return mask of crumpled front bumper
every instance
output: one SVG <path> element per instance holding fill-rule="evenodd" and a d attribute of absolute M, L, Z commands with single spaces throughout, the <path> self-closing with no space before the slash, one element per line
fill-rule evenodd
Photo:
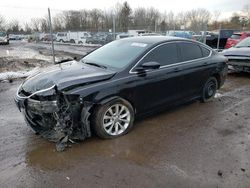
<path fill-rule="evenodd" d="M 72 103 L 68 100 L 66 96 L 59 92 L 55 92 L 55 97 L 46 100 L 42 97 L 43 100 L 39 100 L 39 97 L 34 95 L 54 89 L 54 87 L 49 88 L 35 92 L 28 96 L 24 95 L 20 90 L 21 86 L 20 86 L 14 99 L 15 102 L 19 110 L 23 112 L 26 123 L 37 133 L 49 140 L 57 143 L 56 146 L 58 151 L 62 151 L 67 145 L 68 140 L 83 140 L 86 138 L 91 136 L 90 123 L 88 118 L 90 114 L 89 111 L 92 105 L 84 102 L 83 103 L 79 103 L 75 101 Z"/>
<path fill-rule="evenodd" d="M 50 113 L 52 113 L 58 111 L 58 104 L 56 100 L 48 101 L 40 101 L 32 99 L 30 98 L 33 96 L 37 94 L 45 92 L 51 90 L 55 88 L 55 85 L 52 86 L 52 87 L 35 92 L 32 94 L 28 96 L 22 96 L 19 94 L 21 89 L 21 85 L 18 89 L 15 97 L 14 100 L 20 112 L 23 109 L 28 109 L 35 112 Z"/>
<path fill-rule="evenodd" d="M 17 95 L 14 100 L 20 112 L 21 112 L 23 108 L 23 110 L 29 110 L 34 112 L 43 113 L 50 113 L 57 112 L 59 110 L 58 105 L 56 100 L 54 101 L 40 101 L 28 98 L 28 99 L 19 98 Z"/>

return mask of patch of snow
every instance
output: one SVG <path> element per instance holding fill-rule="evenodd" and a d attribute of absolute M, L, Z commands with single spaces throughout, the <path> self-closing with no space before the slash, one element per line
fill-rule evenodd
<path fill-rule="evenodd" d="M 37 67 L 35 68 L 30 71 L 19 71 L 15 72 L 9 71 L 11 72 L 6 72 L 0 73 L 0 81 L 8 80 L 12 79 L 25 78 L 36 73 L 37 71 L 38 73 L 39 68 Z"/>

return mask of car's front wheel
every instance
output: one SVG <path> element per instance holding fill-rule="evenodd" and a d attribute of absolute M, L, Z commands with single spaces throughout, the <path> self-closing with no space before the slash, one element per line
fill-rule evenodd
<path fill-rule="evenodd" d="M 115 138 L 124 135 L 130 131 L 133 125 L 134 119 L 134 112 L 133 108 L 130 103 L 125 100 L 121 99 L 115 99 L 101 106 L 96 109 L 92 121 L 93 119 L 93 125 L 96 133 L 99 137 L 104 138 Z"/>
<path fill-rule="evenodd" d="M 218 82 L 216 78 L 214 77 L 210 77 L 206 82 L 203 87 L 202 91 L 202 95 L 201 100 L 203 102 L 207 102 L 211 100 L 215 95 L 216 93 L 217 88 L 218 90 Z"/>

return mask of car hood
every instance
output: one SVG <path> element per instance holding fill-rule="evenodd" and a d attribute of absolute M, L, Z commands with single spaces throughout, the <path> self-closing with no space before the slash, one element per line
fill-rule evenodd
<path fill-rule="evenodd" d="M 231 48 L 230 48 L 226 50 L 224 50 L 221 54 L 225 56 L 233 58 L 233 57 L 238 58 L 244 58 L 249 59 L 250 57 L 250 47 L 245 47 L 239 48 L 233 47 Z"/>
<path fill-rule="evenodd" d="M 40 70 L 26 79 L 21 86 L 24 91 L 30 93 L 34 93 L 34 92 L 49 88 L 55 85 L 58 90 L 62 91 L 70 87 L 70 88 L 75 87 L 79 85 L 83 85 L 106 80 L 111 78 L 116 72 L 109 70 L 100 68 L 75 61 L 72 61 L 60 64 L 51 66 L 45 69 Z"/>

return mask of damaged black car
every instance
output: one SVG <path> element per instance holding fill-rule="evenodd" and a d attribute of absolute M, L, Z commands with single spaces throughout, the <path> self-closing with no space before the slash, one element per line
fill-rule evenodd
<path fill-rule="evenodd" d="M 115 41 L 101 47 L 82 58 L 80 61 L 71 61 L 52 66 L 27 78 L 20 86 L 15 97 L 15 101 L 18 107 L 24 114 L 25 119 L 28 125 L 37 133 L 48 139 L 57 143 L 58 150 L 62 150 L 69 141 L 82 140 L 91 136 L 94 131 L 100 138 L 113 138 L 121 136 L 129 132 L 134 124 L 135 116 L 143 115 L 161 108 L 186 102 L 191 100 L 198 99 L 205 102 L 213 98 L 216 92 L 224 83 L 227 73 L 227 59 L 204 44 L 190 40 L 173 37 L 153 36 L 147 36 L 143 37 L 133 37 Z"/>

